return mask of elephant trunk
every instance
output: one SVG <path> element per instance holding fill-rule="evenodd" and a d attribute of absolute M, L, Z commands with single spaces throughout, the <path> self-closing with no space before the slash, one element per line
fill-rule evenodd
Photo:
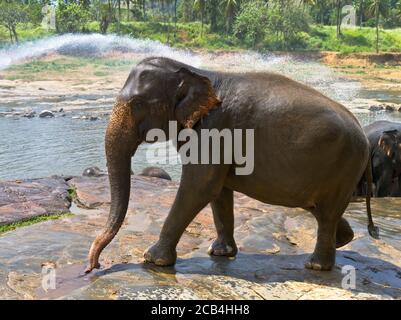
<path fill-rule="evenodd" d="M 98 235 L 93 242 L 89 252 L 89 264 L 85 272 L 90 272 L 95 268 L 100 268 L 99 257 L 102 251 L 113 239 L 119 230 L 125 218 L 128 206 L 130 194 L 131 172 L 131 158 L 135 152 L 139 144 L 137 140 L 134 118 L 131 113 L 131 109 L 128 103 L 117 102 L 113 109 L 106 133 L 105 143 L 107 163 L 111 195 L 111 202 L 109 216 L 105 227 L 102 233 Z"/>

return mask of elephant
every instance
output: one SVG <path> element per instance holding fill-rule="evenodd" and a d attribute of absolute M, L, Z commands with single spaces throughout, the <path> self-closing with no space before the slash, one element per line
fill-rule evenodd
<path fill-rule="evenodd" d="M 159 129 L 167 133 L 168 121 L 176 121 L 178 130 L 191 129 L 197 136 L 205 129 L 254 130 L 254 170 L 246 175 L 236 173 L 239 163 L 187 163 L 182 165 L 182 175 L 174 202 L 161 230 L 158 241 L 144 252 L 144 258 L 146 262 L 162 266 L 174 265 L 177 257 L 176 247 L 185 229 L 200 211 L 210 203 L 217 234 L 208 251 L 210 255 L 234 257 L 238 251 L 234 238 L 234 212 L 233 208 L 234 190 L 264 203 L 308 210 L 316 218 L 318 226 L 316 245 L 314 251 L 305 263 L 305 267 L 314 270 L 331 270 L 335 263 L 336 249 L 345 245 L 353 239 L 354 234 L 348 222 L 342 216 L 362 175 L 371 180 L 369 157 L 369 143 L 358 121 L 348 109 L 316 90 L 282 75 L 266 72 L 232 73 L 203 70 L 165 57 L 150 57 L 142 60 L 132 69 L 116 100 L 106 131 L 105 146 L 111 194 L 110 213 L 104 229 L 95 239 L 89 251 L 87 272 L 100 267 L 99 258 L 100 254 L 116 235 L 125 218 L 130 197 L 130 174 L 131 158 L 150 130 Z M 369 222 L 369 233 L 375 237 L 375 227 L 371 218 L 369 194 L 366 199 Z M 219 151 L 223 154 L 225 146 L 221 144 Z M 183 143 L 177 143 L 177 150 L 181 147 Z"/>
<path fill-rule="evenodd" d="M 373 183 L 375 187 L 373 195 L 376 197 L 399 196 L 401 195 L 401 123 L 381 120 L 371 123 L 363 128 L 370 144 L 370 152 L 372 169 Z M 359 185 L 359 194 L 364 194 L 366 187 L 364 189 L 365 181 L 363 177 Z"/>

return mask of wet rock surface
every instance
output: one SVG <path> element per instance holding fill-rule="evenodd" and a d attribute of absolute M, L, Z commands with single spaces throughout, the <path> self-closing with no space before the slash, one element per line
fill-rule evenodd
<path fill-rule="evenodd" d="M 366 214 L 364 202 L 351 203 L 345 215 L 355 232 L 355 238 L 351 243 L 337 251 L 336 267 L 331 272 L 318 272 L 305 269 L 302 265 L 313 250 L 316 234 L 316 222 L 310 214 L 302 210 L 266 205 L 240 194 L 235 195 L 235 236 L 240 252 L 235 259 L 209 257 L 206 252 L 215 235 L 211 207 L 206 207 L 188 227 L 178 246 L 178 260 L 176 266 L 164 268 L 143 263 L 143 251 L 157 240 L 159 232 L 174 199 L 178 184 L 162 179 L 138 176 L 132 176 L 131 199 L 126 219 L 122 228 L 111 244 L 106 248 L 101 257 L 102 269 L 83 276 L 88 250 L 93 239 L 106 223 L 109 206 L 109 189 L 107 176 L 99 177 L 76 177 L 67 182 L 76 189 L 76 201 L 80 207 L 72 206 L 74 216 L 33 225 L 0 235 L 0 298 L 5 299 L 176 299 L 401 299 L 401 234 L 400 199 L 374 199 L 372 208 L 377 225 L 381 228 L 381 240 L 369 238 L 366 228 Z M 56 266 L 56 288 L 45 291 L 42 287 L 42 266 Z M 341 268 L 348 265 L 355 267 L 355 289 L 342 289 L 344 275 Z"/>
<path fill-rule="evenodd" d="M 6 182 L 0 182 L 0 225 L 8 224 L 32 218 L 37 216 L 46 215 L 59 214 L 69 212 L 70 203 L 68 191 L 69 187 L 63 177 L 52 177 L 50 178 L 33 179 L 23 180 L 18 180 Z"/>

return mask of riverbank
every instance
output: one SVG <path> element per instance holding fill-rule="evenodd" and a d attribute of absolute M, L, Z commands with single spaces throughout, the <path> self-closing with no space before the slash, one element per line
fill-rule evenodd
<path fill-rule="evenodd" d="M 162 268 L 143 263 L 142 252 L 157 239 L 163 222 L 174 199 L 179 183 L 155 178 L 132 176 L 131 200 L 125 223 L 115 239 L 102 255 L 101 262 L 103 268 L 83 277 L 87 253 L 91 243 L 106 221 L 110 204 L 108 177 L 70 177 L 64 191 L 73 188 L 74 194 L 70 210 L 74 215 L 35 224 L 0 234 L 0 298 L 5 299 L 250 299 L 401 299 L 401 250 L 400 243 L 401 225 L 399 211 L 401 199 L 372 199 L 372 207 L 376 224 L 381 228 L 381 240 L 370 239 L 366 229 L 367 220 L 364 202 L 350 203 L 345 215 L 355 232 L 355 240 L 337 252 L 336 268 L 329 272 L 318 272 L 305 269 L 302 265 L 315 246 L 316 222 L 312 216 L 301 209 L 293 209 L 266 205 L 240 194 L 235 194 L 235 236 L 240 251 L 236 259 L 211 258 L 206 253 L 215 233 L 211 211 L 209 206 L 202 211 L 186 230 L 178 246 L 178 260 L 175 267 Z M 56 289 L 44 291 L 41 286 L 42 266 L 56 268 Z M 34 181 L 20 181 L 19 195 L 32 205 L 41 200 L 31 192 L 38 187 Z M 356 286 L 353 290 L 342 288 L 344 266 L 356 267 Z M 7 203 L 1 203 L 0 213 L 7 211 Z M 0 199 L 4 199 L 4 190 L 0 187 Z"/>
<path fill-rule="evenodd" d="M 196 49 L 219 50 L 258 50 L 262 52 L 269 52 L 275 49 L 273 44 L 266 39 L 260 43 L 256 48 L 248 46 L 233 35 L 222 32 L 211 32 L 210 26 L 206 24 L 202 27 L 200 22 L 177 23 L 177 31 L 174 35 L 174 27 L 160 22 L 124 21 L 119 24 L 113 22 L 108 29 L 108 34 L 117 34 L 121 36 L 127 36 L 138 39 L 158 41 L 176 48 L 198 50 Z M 376 37 L 376 29 L 371 27 L 342 28 L 342 37 L 337 38 L 335 26 L 311 25 L 308 31 L 299 33 L 295 46 L 287 49 L 292 51 L 315 52 L 327 51 L 334 52 L 340 52 L 344 54 L 353 53 L 375 53 Z M 401 52 L 401 29 L 380 29 L 380 52 Z M 29 23 L 20 23 L 17 27 L 17 32 L 22 43 L 28 41 L 41 39 L 51 36 L 58 35 L 53 31 L 47 31 L 40 26 L 36 26 Z M 9 33 L 4 27 L 0 26 L 0 48 L 10 46 Z M 85 28 L 87 34 L 101 32 L 99 22 L 89 22 Z"/>

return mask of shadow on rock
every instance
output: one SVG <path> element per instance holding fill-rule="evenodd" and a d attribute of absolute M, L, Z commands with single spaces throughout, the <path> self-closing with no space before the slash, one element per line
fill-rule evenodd
<path fill-rule="evenodd" d="M 278 290 L 279 298 L 293 298 L 297 294 L 309 293 L 314 290 L 321 293 L 321 298 L 325 297 L 322 291 L 332 291 L 330 298 L 347 298 L 346 292 L 352 295 L 362 293 L 367 294 L 366 298 L 386 297 L 387 298 L 401 298 L 401 269 L 395 265 L 380 259 L 363 256 L 353 251 L 338 251 L 336 267 L 330 272 L 312 271 L 304 268 L 304 262 L 308 259 L 309 254 L 287 255 L 273 255 L 241 253 L 234 259 L 229 259 L 221 257 L 194 257 L 186 259 L 178 259 L 175 267 L 159 267 L 152 264 L 131 263 L 114 265 L 110 268 L 97 272 L 96 277 L 100 279 L 104 277 L 115 280 L 121 277 L 128 279 L 134 275 L 140 277 L 142 282 L 146 283 L 147 289 L 152 291 L 152 287 L 167 286 L 177 286 L 194 290 L 195 295 L 207 288 L 211 289 L 215 298 L 219 287 L 230 285 L 239 288 L 245 288 L 249 286 L 257 287 L 263 291 L 270 291 L 266 296 L 260 293 L 262 298 L 272 298 L 271 294 Z M 126 282 L 124 289 L 128 290 L 132 284 L 135 288 L 134 278 L 131 283 Z"/>

